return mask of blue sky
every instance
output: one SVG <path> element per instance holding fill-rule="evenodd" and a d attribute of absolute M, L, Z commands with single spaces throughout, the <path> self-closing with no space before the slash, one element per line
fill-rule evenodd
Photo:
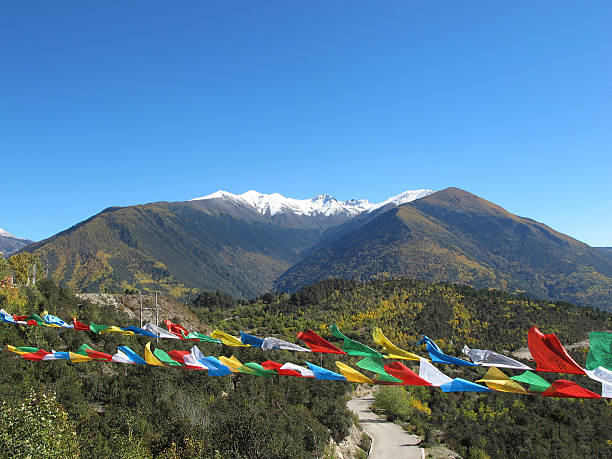
<path fill-rule="evenodd" d="M 187 199 L 224 189 L 238 194 L 251 189 L 303 199 L 325 192 L 341 199 L 364 198 L 377 202 L 407 189 L 461 187 L 520 215 L 531 217 L 592 245 L 612 245 L 612 2 L 541 2 L 305 1 L 229 2 L 93 2 L 81 1 L 4 2 L 0 7 L 0 141 L 2 194 L 0 226 L 18 236 L 39 240 L 62 230 L 110 206 Z"/>

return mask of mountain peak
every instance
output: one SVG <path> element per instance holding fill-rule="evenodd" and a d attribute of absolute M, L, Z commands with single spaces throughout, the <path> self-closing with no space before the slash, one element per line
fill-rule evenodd
<path fill-rule="evenodd" d="M 5 230 L 1 228 L 0 229 L 0 236 L 4 237 L 8 237 L 18 239 L 20 239 Z"/>
<path fill-rule="evenodd" d="M 388 204 L 399 205 L 421 198 L 434 192 L 431 190 L 422 189 L 418 190 L 408 190 L 379 203 L 372 203 L 365 199 L 352 199 L 345 201 L 340 201 L 328 194 L 320 194 L 309 199 L 299 199 L 289 198 L 277 193 L 267 194 L 258 192 L 254 190 L 250 190 L 242 194 L 234 194 L 224 190 L 219 190 L 214 193 L 190 200 L 193 201 L 215 199 L 221 199 L 228 201 L 250 206 L 263 215 L 268 215 L 272 216 L 284 213 L 291 213 L 299 215 L 314 216 L 322 215 L 327 216 L 343 215 L 351 217 L 365 211 L 370 212 Z"/>

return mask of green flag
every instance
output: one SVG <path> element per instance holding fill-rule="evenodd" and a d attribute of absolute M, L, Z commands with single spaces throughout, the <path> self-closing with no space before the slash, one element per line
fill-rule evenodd
<path fill-rule="evenodd" d="M 267 369 L 256 363 L 252 362 L 244 363 L 238 370 L 245 373 L 263 377 L 272 377 L 276 375 L 276 371 Z"/>
<path fill-rule="evenodd" d="M 211 337 L 207 335 L 203 334 L 199 332 L 192 332 L 187 335 L 183 337 L 189 339 L 197 339 L 202 342 L 207 342 L 219 344 L 222 344 L 222 341 Z"/>
<path fill-rule="evenodd" d="M 510 377 L 510 379 L 528 384 L 529 384 L 529 391 L 534 392 L 542 392 L 546 390 L 551 384 L 543 378 L 536 374 L 529 371 L 525 371 L 525 372 L 519 375 L 514 376 Z"/>
<path fill-rule="evenodd" d="M 93 350 L 91 347 L 84 343 L 77 349 L 76 353 L 81 355 L 88 356 L 87 350 Z"/>
<path fill-rule="evenodd" d="M 26 322 L 33 320 L 39 325 L 44 325 L 44 321 L 43 320 L 39 315 L 35 314 L 32 314 L 27 317 Z"/>
<path fill-rule="evenodd" d="M 373 356 L 367 356 L 355 364 L 363 369 L 376 373 L 383 376 L 383 381 L 393 382 L 397 382 L 401 383 L 403 381 L 388 374 L 385 369 L 381 358 Z"/>
<path fill-rule="evenodd" d="M 109 328 L 111 326 L 107 325 L 101 325 L 93 323 L 91 323 L 90 326 L 90 330 L 96 333 L 99 333 Z"/>
<path fill-rule="evenodd" d="M 591 332 L 589 335 L 590 347 L 587 358 L 586 365 L 586 369 L 593 370 L 600 366 L 612 371 L 612 333 L 608 332 Z"/>
<path fill-rule="evenodd" d="M 162 349 L 156 348 L 153 352 L 154 355 L 163 363 L 167 365 L 174 366 L 183 366 L 182 364 L 173 359 L 164 351 Z"/>
<path fill-rule="evenodd" d="M 376 351 L 365 345 L 355 341 L 347 337 L 340 331 L 336 325 L 332 325 L 330 328 L 332 335 L 337 338 L 345 340 L 343 345 L 341 349 L 349 355 L 356 356 L 362 356 L 366 357 L 371 356 L 375 357 L 382 358 L 382 355 Z"/>

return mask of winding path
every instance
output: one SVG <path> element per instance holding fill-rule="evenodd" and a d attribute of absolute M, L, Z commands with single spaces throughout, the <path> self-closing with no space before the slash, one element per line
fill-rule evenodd
<path fill-rule="evenodd" d="M 420 459 L 424 458 L 424 450 L 417 446 L 419 439 L 403 430 L 399 425 L 385 420 L 369 410 L 375 399 L 370 395 L 363 397 L 350 400 L 347 404 L 348 408 L 358 415 L 361 426 L 373 439 L 369 458 L 374 459 L 404 458 L 415 459 Z"/>

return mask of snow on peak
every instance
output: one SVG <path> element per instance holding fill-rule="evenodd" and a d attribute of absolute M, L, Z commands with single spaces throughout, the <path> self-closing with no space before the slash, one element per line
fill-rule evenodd
<path fill-rule="evenodd" d="M 388 204 L 393 204 L 397 206 L 425 197 L 433 193 L 433 190 L 423 189 L 417 190 L 408 190 L 397 195 L 391 197 L 386 200 L 374 205 L 369 211 L 372 211 Z"/>
<path fill-rule="evenodd" d="M 0 229 L 0 236 L 7 237 L 15 238 L 16 239 L 20 239 L 15 236 L 11 234 L 5 230 L 1 228 Z"/>
<path fill-rule="evenodd" d="M 370 212 L 387 204 L 400 205 L 431 194 L 434 191 L 421 189 L 403 192 L 380 203 L 372 203 L 364 199 L 353 199 L 345 201 L 339 201 L 328 194 L 321 194 L 309 199 L 299 200 L 301 199 L 288 198 L 278 193 L 266 194 L 251 190 L 239 195 L 222 190 L 202 197 L 192 199 L 192 201 L 198 200 L 219 199 L 236 202 L 250 206 L 263 215 L 268 214 L 272 216 L 283 213 L 291 213 L 299 215 L 315 216 L 320 215 L 326 216 L 343 215 L 354 216 L 365 211 Z"/>

